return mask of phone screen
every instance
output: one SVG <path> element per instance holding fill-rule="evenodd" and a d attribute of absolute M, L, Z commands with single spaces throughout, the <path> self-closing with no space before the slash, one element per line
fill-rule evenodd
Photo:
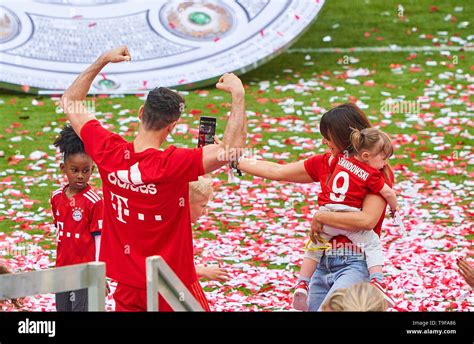
<path fill-rule="evenodd" d="M 214 138 L 216 130 L 216 118 L 210 117 L 201 117 L 200 119 L 198 139 L 198 147 L 202 147 L 206 145 L 213 144 L 214 142 Z"/>

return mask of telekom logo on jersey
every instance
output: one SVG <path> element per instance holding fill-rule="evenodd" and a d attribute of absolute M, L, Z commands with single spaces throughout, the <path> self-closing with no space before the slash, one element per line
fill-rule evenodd
<path fill-rule="evenodd" d="M 124 197 L 117 195 L 112 192 L 111 191 L 111 196 L 112 206 L 114 210 L 116 210 L 117 214 L 117 218 L 120 222 L 124 223 L 128 223 L 125 221 L 124 216 L 129 216 L 128 201 L 128 199 Z M 113 202 L 116 200 L 116 203 Z"/>

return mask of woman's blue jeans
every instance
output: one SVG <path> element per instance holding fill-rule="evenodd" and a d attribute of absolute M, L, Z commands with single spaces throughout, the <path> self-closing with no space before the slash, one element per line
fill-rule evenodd
<path fill-rule="evenodd" d="M 318 266 L 311 279 L 309 290 L 309 311 L 317 311 L 329 296 L 336 290 L 342 288 L 347 288 L 355 284 L 369 281 L 369 275 L 367 265 L 364 254 L 347 252 L 342 254 L 336 251 L 332 254 L 331 250 L 329 254 L 324 254 Z"/>

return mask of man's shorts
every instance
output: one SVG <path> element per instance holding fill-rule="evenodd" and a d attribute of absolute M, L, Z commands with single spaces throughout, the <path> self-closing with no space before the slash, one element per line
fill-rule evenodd
<path fill-rule="evenodd" d="M 130 286 L 120 283 L 118 283 L 116 290 L 113 296 L 116 304 L 115 312 L 147 312 L 147 296 L 146 289 L 142 289 Z M 210 311 L 208 303 L 199 281 L 196 281 L 189 289 L 191 293 L 201 305 L 205 311 Z M 159 295 L 159 312 L 169 312 L 173 311 L 166 301 Z"/>

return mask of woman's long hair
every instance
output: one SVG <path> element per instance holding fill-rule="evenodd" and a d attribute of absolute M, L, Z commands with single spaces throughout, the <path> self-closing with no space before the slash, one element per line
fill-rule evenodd
<path fill-rule="evenodd" d="M 322 117 L 320 123 L 320 131 L 323 137 L 328 140 L 334 142 L 341 152 L 347 153 L 349 155 L 353 155 L 355 151 L 351 141 L 351 135 L 354 129 L 361 130 L 372 127 L 365 113 L 358 107 L 355 104 L 347 103 L 335 107 L 326 112 Z M 390 166 L 387 164 L 383 170 L 386 181 L 392 181 L 393 173 Z"/>

